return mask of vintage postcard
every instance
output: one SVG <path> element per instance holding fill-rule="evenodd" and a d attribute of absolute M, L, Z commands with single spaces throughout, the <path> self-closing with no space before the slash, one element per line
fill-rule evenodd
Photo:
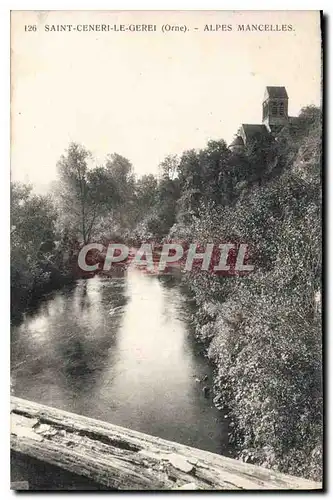
<path fill-rule="evenodd" d="M 11 11 L 11 489 L 20 490 L 321 490 L 323 482 L 322 297 L 322 43 L 324 19 L 319 11 Z"/>

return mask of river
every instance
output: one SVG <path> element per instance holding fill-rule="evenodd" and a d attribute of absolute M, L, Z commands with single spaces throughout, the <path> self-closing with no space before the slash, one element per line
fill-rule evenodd
<path fill-rule="evenodd" d="M 12 392 L 17 396 L 58 408 L 99 419 L 164 438 L 217 453 L 228 454 L 227 421 L 222 413 L 213 406 L 211 395 L 204 397 L 203 386 L 211 386 L 211 369 L 195 342 L 188 319 L 188 306 L 176 280 L 169 278 L 161 278 L 133 269 L 119 278 L 96 277 L 86 280 L 81 280 L 49 295 L 32 311 L 26 313 L 20 324 L 12 327 Z M 209 379 L 203 382 L 205 375 Z"/>

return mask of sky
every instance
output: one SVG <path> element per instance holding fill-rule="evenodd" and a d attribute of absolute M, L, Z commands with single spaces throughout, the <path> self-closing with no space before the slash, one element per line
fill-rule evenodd
<path fill-rule="evenodd" d="M 262 101 L 266 85 L 284 85 L 289 95 L 289 115 L 296 115 L 304 105 L 321 105 L 321 46 L 319 13 L 315 11 L 154 11 L 120 12 L 86 11 L 12 12 L 11 32 L 11 180 L 31 183 L 37 192 L 46 192 L 57 174 L 56 163 L 71 141 L 77 141 L 91 151 L 97 163 L 101 163 L 107 154 L 117 152 L 130 160 L 137 175 L 158 172 L 158 164 L 169 154 L 178 154 L 187 149 L 204 147 L 209 139 L 225 139 L 229 144 L 241 123 L 261 123 Z M 45 26 L 61 24 L 75 26 L 87 24 L 129 25 L 156 24 L 155 32 L 78 32 L 45 31 Z M 236 27 L 240 24 L 265 24 L 268 31 L 239 32 Z M 186 26 L 186 32 L 162 32 L 162 25 Z M 205 31 L 205 26 L 230 25 L 232 31 Z M 292 31 L 276 31 L 283 25 L 292 25 Z M 26 31 L 25 26 L 36 26 L 37 31 Z"/>

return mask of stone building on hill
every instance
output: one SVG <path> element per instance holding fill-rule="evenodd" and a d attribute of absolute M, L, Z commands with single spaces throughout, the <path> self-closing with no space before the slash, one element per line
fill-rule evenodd
<path fill-rule="evenodd" d="M 234 140 L 229 146 L 230 150 L 236 152 L 240 152 L 244 150 L 245 145 L 253 140 L 258 139 L 274 137 L 275 138 L 285 126 L 291 123 L 295 119 L 288 116 L 288 95 L 285 87 L 275 86 L 266 86 L 262 107 L 262 124 L 241 124 Z"/>

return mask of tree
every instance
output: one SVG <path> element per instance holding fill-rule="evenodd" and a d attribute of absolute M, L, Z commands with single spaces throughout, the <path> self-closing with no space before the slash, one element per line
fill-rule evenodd
<path fill-rule="evenodd" d="M 133 225 L 135 218 L 135 177 L 133 171 L 133 167 L 130 161 L 126 158 L 116 153 L 114 153 L 107 156 L 105 167 L 105 170 L 108 178 L 114 187 L 115 192 L 114 193 L 113 201 L 109 204 L 109 208 L 113 209 L 113 218 L 115 223 L 123 230 Z"/>
<path fill-rule="evenodd" d="M 59 180 L 57 185 L 56 194 L 60 210 L 61 219 L 64 225 L 70 228 L 74 234 L 79 234 L 84 244 L 87 244 L 90 240 L 98 218 L 106 209 L 110 202 L 116 195 L 116 191 L 115 186 L 106 169 L 102 167 L 88 168 L 88 161 L 91 157 L 91 153 L 82 146 L 76 143 L 71 143 L 68 148 L 66 155 L 63 155 L 58 163 Z"/>
<path fill-rule="evenodd" d="M 136 197 L 137 215 L 137 221 L 145 217 L 150 210 L 152 210 L 157 201 L 157 196 L 158 186 L 157 179 L 151 174 L 147 175 L 144 175 L 137 180 L 135 188 Z"/>
<path fill-rule="evenodd" d="M 13 256 L 18 252 L 25 254 L 27 261 L 37 261 L 39 253 L 47 253 L 53 250 L 54 246 L 56 213 L 51 201 L 47 196 L 33 194 L 31 186 L 19 183 L 11 183 L 11 241 Z"/>
<path fill-rule="evenodd" d="M 165 157 L 165 159 L 160 163 L 159 168 L 159 169 L 161 176 L 161 178 L 167 178 L 172 180 L 176 178 L 178 174 L 179 160 L 178 156 L 176 155 L 169 155 Z"/>
<path fill-rule="evenodd" d="M 11 183 L 11 190 L 11 302 L 12 312 L 18 312 L 34 287 L 48 281 L 55 262 L 55 223 L 57 214 L 49 197 L 33 194 L 31 186 L 19 183 Z"/>

